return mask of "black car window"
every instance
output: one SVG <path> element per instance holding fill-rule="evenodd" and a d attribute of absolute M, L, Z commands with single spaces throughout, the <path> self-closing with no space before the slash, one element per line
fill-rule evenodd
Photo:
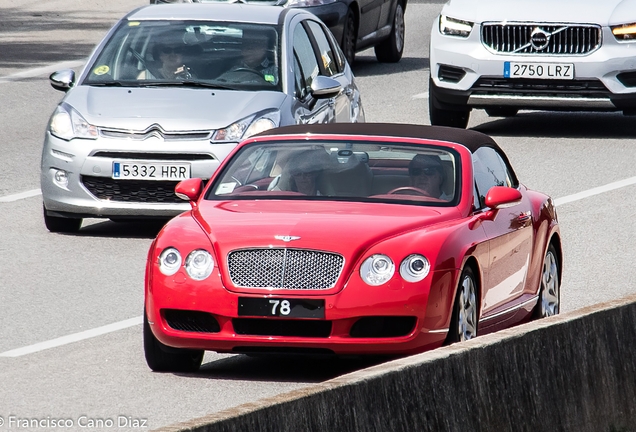
<path fill-rule="evenodd" d="M 302 25 L 297 25 L 294 34 L 294 38 L 293 47 L 295 56 L 297 57 L 300 70 L 296 72 L 301 74 L 304 81 L 304 88 L 301 96 L 303 97 L 311 91 L 311 85 L 314 79 L 319 73 L 319 68 L 313 48 L 307 33 Z"/>
<path fill-rule="evenodd" d="M 307 20 L 306 22 L 316 42 L 318 50 L 319 57 L 322 62 L 324 74 L 327 76 L 331 76 L 339 73 L 338 65 L 332 49 L 322 26 L 315 21 Z"/>
<path fill-rule="evenodd" d="M 305 81 L 301 72 L 302 68 L 300 66 L 298 58 L 295 52 L 294 54 L 294 69 L 297 73 L 294 73 L 295 85 L 295 92 L 298 99 L 303 100 L 307 95 L 307 87 Z"/>
<path fill-rule="evenodd" d="M 481 147 L 473 155 L 473 168 L 475 181 L 480 199 L 480 203 L 483 207 L 485 197 L 489 190 L 494 186 L 502 186 L 515 187 L 512 177 L 506 164 L 499 154 L 493 148 L 487 147 Z"/>
<path fill-rule="evenodd" d="M 344 73 L 345 67 L 346 62 L 344 54 L 341 49 L 335 38 L 331 32 L 332 31 L 327 31 L 326 33 L 328 37 L 330 42 L 338 64 L 339 70 Z"/>

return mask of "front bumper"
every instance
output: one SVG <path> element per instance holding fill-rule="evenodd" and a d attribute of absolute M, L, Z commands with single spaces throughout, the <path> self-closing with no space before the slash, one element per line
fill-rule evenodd
<path fill-rule="evenodd" d="M 454 294 L 447 291 L 457 276 L 457 270 L 432 272 L 422 283 L 373 287 L 351 280 L 339 292 L 317 294 L 313 291 L 299 292 L 262 290 L 263 294 L 255 294 L 253 289 L 246 292 L 229 291 L 214 281 L 192 282 L 182 270 L 169 278 L 155 274 L 147 286 L 145 305 L 152 331 L 156 338 L 165 345 L 176 348 L 200 349 L 230 353 L 285 352 L 307 352 L 337 354 L 411 354 L 441 346 L 447 335 Z M 325 300 L 325 319 L 277 318 L 238 316 L 239 297 L 275 299 L 303 298 Z M 220 279 L 220 275 L 213 275 L 209 279 Z"/>
<path fill-rule="evenodd" d="M 636 42 L 618 42 L 607 27 L 602 30 L 602 44 L 598 50 L 586 55 L 537 55 L 533 54 L 515 55 L 490 52 L 482 43 L 480 25 L 475 25 L 468 38 L 464 38 L 442 35 L 436 23 L 431 31 L 430 70 L 434 96 L 438 105 L 445 107 L 460 106 L 474 108 L 487 108 L 493 106 L 506 106 L 524 109 L 568 110 L 577 111 L 636 111 Z M 504 62 L 549 63 L 565 63 L 574 65 L 574 80 L 518 78 L 504 78 Z"/>
<path fill-rule="evenodd" d="M 190 208 L 189 204 L 174 195 L 174 187 L 178 181 L 135 180 L 113 180 L 113 161 L 183 162 L 190 164 L 190 176 L 208 179 L 237 143 L 211 143 L 207 140 L 192 140 L 170 143 L 155 139 L 140 141 L 112 139 L 100 137 L 96 140 L 74 139 L 68 142 L 46 132 L 41 162 L 41 188 L 45 208 L 50 215 L 77 217 L 172 217 Z M 55 173 L 59 170 L 65 171 L 69 184 L 63 185 L 55 180 Z"/>

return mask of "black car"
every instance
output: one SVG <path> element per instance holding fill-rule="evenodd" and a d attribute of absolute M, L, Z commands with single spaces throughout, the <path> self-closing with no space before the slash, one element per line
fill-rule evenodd
<path fill-rule="evenodd" d="M 150 0 L 150 3 L 202 3 L 214 1 L 221 1 L 270 5 L 303 8 L 311 12 L 323 21 L 330 29 L 340 44 L 349 64 L 353 64 L 355 53 L 373 46 L 378 62 L 397 62 L 401 59 L 404 47 L 404 37 L 405 31 L 404 12 L 408 0 Z"/>

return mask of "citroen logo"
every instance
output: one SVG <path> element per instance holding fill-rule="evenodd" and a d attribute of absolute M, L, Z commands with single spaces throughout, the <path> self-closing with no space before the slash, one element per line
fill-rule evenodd
<path fill-rule="evenodd" d="M 531 32 L 530 42 L 533 48 L 538 51 L 542 51 L 549 45 L 550 41 L 551 34 L 537 27 Z"/>
<path fill-rule="evenodd" d="M 296 236 L 287 236 L 277 235 L 276 234 L 275 239 L 284 241 L 285 242 L 289 242 L 291 241 L 300 239 L 302 237 Z"/>

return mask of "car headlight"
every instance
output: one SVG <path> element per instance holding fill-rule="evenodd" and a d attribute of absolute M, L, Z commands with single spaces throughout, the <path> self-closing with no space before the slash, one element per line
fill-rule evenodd
<path fill-rule="evenodd" d="M 164 275 L 169 276 L 174 275 L 178 271 L 181 266 L 182 260 L 180 253 L 176 248 L 172 247 L 167 247 L 160 255 L 158 261 L 159 265 L 159 269 Z"/>
<path fill-rule="evenodd" d="M 464 38 L 468 37 L 473 27 L 473 23 L 466 21 L 459 20 L 448 17 L 441 14 L 439 24 L 439 29 L 442 34 L 446 35 L 464 37 Z"/>
<path fill-rule="evenodd" d="M 374 286 L 378 286 L 383 284 L 390 280 L 394 273 L 395 269 L 394 263 L 392 261 L 387 255 L 377 254 L 366 259 L 361 265 L 360 272 L 361 277 L 365 283 Z"/>
<path fill-rule="evenodd" d="M 214 261 L 212 256 L 208 251 L 201 249 L 197 249 L 188 254 L 185 263 L 185 268 L 188 274 L 192 279 L 199 280 L 203 280 L 210 276 L 214 267 Z"/>
<path fill-rule="evenodd" d="M 636 23 L 627 24 L 615 26 L 611 26 L 612 32 L 616 39 L 621 40 L 632 40 L 636 39 Z"/>
<path fill-rule="evenodd" d="M 405 281 L 410 282 L 418 282 L 425 278 L 429 274 L 430 268 L 430 264 L 426 257 L 418 254 L 412 254 L 405 258 L 400 265 L 400 274 Z"/>
<path fill-rule="evenodd" d="M 289 1 L 286 5 L 286 6 L 291 7 L 308 7 L 324 5 L 334 3 L 338 0 L 289 0 Z"/>
<path fill-rule="evenodd" d="M 279 111 L 275 111 L 264 114 L 248 117 L 233 124 L 225 128 L 217 130 L 212 139 L 214 141 L 238 141 L 249 138 L 251 136 L 265 131 L 278 126 L 280 121 L 280 115 Z"/>
<path fill-rule="evenodd" d="M 56 137 L 66 140 L 70 140 L 74 138 L 93 139 L 97 139 L 98 135 L 97 127 L 90 124 L 75 110 L 66 104 L 60 104 L 55 110 L 49 122 L 49 131 Z"/>

